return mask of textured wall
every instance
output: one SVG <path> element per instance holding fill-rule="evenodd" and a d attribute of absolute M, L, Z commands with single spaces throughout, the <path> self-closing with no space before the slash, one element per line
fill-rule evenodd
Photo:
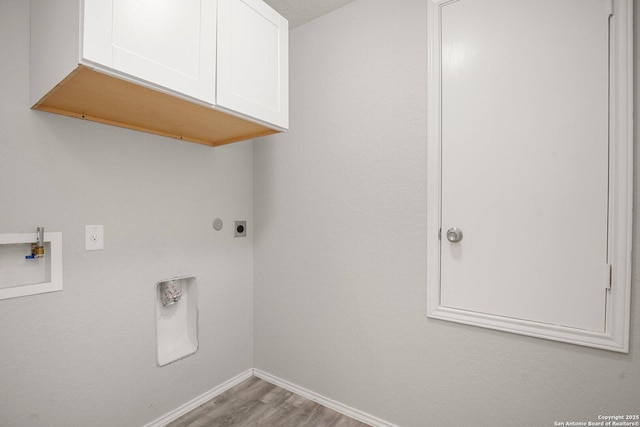
<path fill-rule="evenodd" d="M 256 220 L 254 313 L 255 367 L 400 426 L 551 426 L 554 421 L 595 420 L 599 414 L 638 413 L 640 406 L 640 318 L 636 314 L 640 308 L 640 274 L 634 273 L 631 353 L 626 355 L 427 319 L 426 314 L 425 218 L 426 214 L 426 0 L 360 0 L 291 32 L 291 131 L 254 145 L 254 213 Z M 634 270 L 639 266 L 640 229 L 636 223 Z M 636 178 L 636 208 L 640 199 Z"/>
<path fill-rule="evenodd" d="M 214 148 L 29 110 L 29 2 L 21 0 L 0 0 L 0 233 L 31 232 L 38 226 L 63 233 L 64 291 L 0 301 L 0 426 L 139 426 L 153 420 L 252 366 L 252 230 L 246 239 L 233 239 L 231 223 L 235 219 L 247 219 L 252 226 L 252 142 Z M 198 279 L 200 319 L 200 350 L 193 356 L 163 368 L 156 367 L 155 338 L 154 285 L 158 280 L 179 275 L 195 275 Z M 85 224 L 105 224 L 105 251 L 84 251 L 84 228 Z M 225 228 L 216 234 L 210 222 L 218 216 L 225 220 Z"/>

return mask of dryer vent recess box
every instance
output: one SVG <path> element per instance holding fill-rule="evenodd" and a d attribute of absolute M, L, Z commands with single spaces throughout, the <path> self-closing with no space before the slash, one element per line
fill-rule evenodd
<path fill-rule="evenodd" d="M 53 2 L 31 0 L 31 105 L 35 109 L 214 146 L 264 136 L 288 129 L 288 22 L 261 0 L 212 0 L 197 2 L 162 2 L 162 7 L 152 1 L 143 5 L 125 0 L 61 0 Z M 163 24 L 148 21 L 149 16 L 157 17 Z"/>

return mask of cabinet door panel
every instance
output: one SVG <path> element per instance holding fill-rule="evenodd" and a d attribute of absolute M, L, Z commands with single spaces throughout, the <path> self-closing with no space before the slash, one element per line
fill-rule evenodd
<path fill-rule="evenodd" d="M 218 83 L 217 104 L 229 109 L 284 128 L 288 126 L 288 22 L 261 0 L 219 0 L 218 55 Z"/>
<path fill-rule="evenodd" d="M 100 10 L 100 18 L 93 15 L 100 9 L 106 9 L 106 6 L 91 6 L 97 0 L 85 0 L 85 50 L 87 59 L 92 60 L 90 52 L 100 52 L 93 57 L 99 58 L 98 62 L 118 71 L 172 90 L 213 104 L 215 99 L 216 0 L 112 0 L 110 10 Z M 87 23 L 101 27 L 109 27 L 110 31 L 105 35 L 98 35 Z M 99 44 L 98 48 L 93 48 L 92 43 Z M 106 59 L 111 54 L 111 60 Z"/>
<path fill-rule="evenodd" d="M 606 292 L 603 275 L 607 259 L 608 157 L 608 78 L 609 52 L 608 13 L 599 0 L 491 0 L 475 1 L 463 0 L 444 7 L 442 15 L 442 232 L 455 226 L 464 230 L 464 240 L 457 244 L 442 239 L 442 305 L 449 307 L 595 331 L 604 332 Z"/>
<path fill-rule="evenodd" d="M 83 23 L 82 46 L 82 60 L 92 62 L 109 68 L 113 67 L 112 37 L 113 21 L 112 17 L 113 11 L 113 0 L 85 0 L 83 4 Z"/>
<path fill-rule="evenodd" d="M 629 351 L 633 164 L 633 115 L 632 0 L 428 0 L 428 156 L 427 303 L 428 317 L 621 352 Z"/>

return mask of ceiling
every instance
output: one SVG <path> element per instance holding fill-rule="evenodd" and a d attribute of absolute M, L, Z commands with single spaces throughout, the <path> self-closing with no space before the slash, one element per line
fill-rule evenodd
<path fill-rule="evenodd" d="M 290 30 L 296 27 L 348 4 L 355 0 L 266 0 L 264 1 L 288 20 Z"/>

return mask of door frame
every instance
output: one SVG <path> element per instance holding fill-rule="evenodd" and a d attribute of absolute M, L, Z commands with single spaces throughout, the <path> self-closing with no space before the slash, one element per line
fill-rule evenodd
<path fill-rule="evenodd" d="M 607 290 L 606 325 L 604 333 L 595 332 L 445 307 L 440 304 L 441 220 L 441 16 L 442 8 L 455 2 L 472 0 L 428 0 L 428 77 L 427 192 L 427 316 L 432 318 L 597 348 L 627 353 L 629 349 L 632 232 L 633 146 L 633 0 L 603 0 L 603 7 L 610 6 L 612 13 L 610 20 L 610 56 L 609 145 L 609 216 L 608 257 L 611 269 L 603 273 L 603 288 L 606 282 L 611 282 L 611 289 Z"/>

